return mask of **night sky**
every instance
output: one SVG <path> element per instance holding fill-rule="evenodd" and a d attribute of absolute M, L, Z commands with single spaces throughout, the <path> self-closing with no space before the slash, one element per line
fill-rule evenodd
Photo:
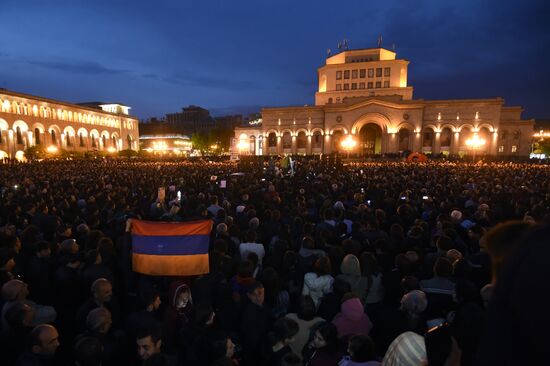
<path fill-rule="evenodd" d="M 376 47 L 379 34 L 383 37 L 383 46 L 391 50 L 394 44 L 398 57 L 410 60 L 409 85 L 414 87 L 414 98 L 435 99 L 504 97 L 507 105 L 522 105 L 525 109 L 524 118 L 550 118 L 550 2 L 542 0 L 485 1 L 481 0 L 453 1 L 430 0 L 338 1 L 256 0 L 252 1 L 114 0 L 0 0 L 0 87 L 20 92 L 73 102 L 98 101 L 123 103 L 132 107 L 131 113 L 142 119 L 177 111 L 190 104 L 206 107 L 214 115 L 257 112 L 262 107 L 313 104 L 317 83 L 316 69 L 323 64 L 328 47 L 335 51 L 339 40 L 347 39 L 350 49 Z"/>

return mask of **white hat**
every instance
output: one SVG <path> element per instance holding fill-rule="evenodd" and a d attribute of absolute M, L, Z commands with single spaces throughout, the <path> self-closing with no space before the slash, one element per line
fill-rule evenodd
<path fill-rule="evenodd" d="M 450 215 L 451 219 L 458 221 L 462 219 L 462 214 L 461 212 L 457 210 L 453 210 Z"/>
<path fill-rule="evenodd" d="M 236 213 L 240 213 L 244 212 L 245 208 L 245 206 L 244 205 L 240 205 L 236 207 Z"/>

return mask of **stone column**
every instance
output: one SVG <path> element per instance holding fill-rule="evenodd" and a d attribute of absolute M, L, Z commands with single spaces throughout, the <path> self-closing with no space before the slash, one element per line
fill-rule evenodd
<path fill-rule="evenodd" d="M 306 151 L 306 155 L 311 155 L 312 153 L 312 135 L 310 134 L 308 134 L 307 139 Z"/>
<path fill-rule="evenodd" d="M 329 134 L 325 134 L 324 136 L 323 149 L 323 153 L 325 154 L 329 154 L 332 152 L 331 143 L 331 135 Z"/>
<path fill-rule="evenodd" d="M 14 131 L 11 129 L 9 129 L 7 139 L 8 137 L 7 146 L 7 150 L 8 155 L 11 159 L 15 158 L 15 150 L 16 150 L 14 138 Z"/>
<path fill-rule="evenodd" d="M 460 132 L 453 132 L 453 135 L 451 141 L 451 153 L 455 155 L 458 154 L 460 138 Z"/>
<path fill-rule="evenodd" d="M 433 148 L 432 154 L 438 154 L 440 153 L 441 143 L 440 139 L 441 137 L 441 132 L 435 132 L 435 140 Z"/>
<path fill-rule="evenodd" d="M 497 131 L 495 131 L 491 134 L 491 138 L 489 154 L 493 156 L 495 156 L 497 155 L 498 143 L 498 135 Z"/>

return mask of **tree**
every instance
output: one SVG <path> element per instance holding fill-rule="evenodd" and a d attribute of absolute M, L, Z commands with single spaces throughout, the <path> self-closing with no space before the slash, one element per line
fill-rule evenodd
<path fill-rule="evenodd" d="M 200 132 L 196 132 L 198 133 L 193 133 L 191 140 L 193 147 L 193 149 L 198 149 L 203 155 L 203 153 L 209 146 L 209 139 L 207 134 Z"/>
<path fill-rule="evenodd" d="M 37 145 L 29 147 L 24 151 L 25 158 L 30 161 L 33 160 L 38 159 L 42 159 L 46 157 L 46 152 L 43 146 L 41 145 Z"/>

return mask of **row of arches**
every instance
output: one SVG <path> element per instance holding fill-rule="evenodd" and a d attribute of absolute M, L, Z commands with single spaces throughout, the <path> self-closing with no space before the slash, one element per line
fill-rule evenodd
<path fill-rule="evenodd" d="M 353 125 L 351 136 L 356 142 L 353 152 L 364 155 L 410 151 L 422 151 L 426 153 L 433 153 L 468 154 L 472 152 L 490 154 L 496 153 L 497 137 L 497 130 L 490 125 L 475 126 L 466 124 L 459 126 L 426 126 L 419 130 L 408 124 L 402 124 L 400 129 L 395 130 L 375 122 L 366 122 L 359 125 Z M 310 130 L 300 129 L 293 131 L 289 129 L 266 131 L 263 136 L 241 135 L 240 140 L 243 145 L 250 143 L 249 152 L 258 154 L 258 138 L 262 139 L 260 143 L 266 154 L 292 153 L 305 154 L 327 153 L 345 151 L 341 141 L 350 134 L 346 126 L 336 126 L 325 132 L 321 127 Z M 520 140 L 520 130 L 513 132 L 513 138 Z M 499 139 L 509 138 L 510 134 L 503 131 Z M 472 138 L 483 143 L 473 147 L 471 142 Z"/>
<path fill-rule="evenodd" d="M 62 129 L 56 124 L 50 125 L 46 128 L 42 123 L 35 123 L 30 126 L 25 122 L 21 120 L 15 121 L 10 127 L 6 120 L 0 119 L 0 144 L 8 144 L 10 134 L 16 146 L 21 145 L 25 147 L 44 144 L 77 149 L 106 149 L 112 147 L 118 150 L 125 148 L 132 149 L 137 148 L 135 139 L 132 134 L 128 134 L 124 143 L 122 142 L 121 137 L 117 131 L 111 132 L 105 130 L 99 131 L 96 129 L 89 130 L 83 127 L 76 129 L 71 126 L 67 126 Z"/>
<path fill-rule="evenodd" d="M 0 108 L 1 112 L 28 116 L 32 116 L 47 119 L 52 119 L 56 120 L 81 123 L 116 128 L 121 128 L 121 122 L 116 118 L 98 115 L 91 113 L 74 112 L 70 110 L 65 109 L 27 103 L 22 102 L 12 101 L 5 99 L 0 99 Z M 123 123 L 124 128 L 129 129 L 133 129 L 136 127 L 134 122 L 130 120 L 124 120 Z"/>

